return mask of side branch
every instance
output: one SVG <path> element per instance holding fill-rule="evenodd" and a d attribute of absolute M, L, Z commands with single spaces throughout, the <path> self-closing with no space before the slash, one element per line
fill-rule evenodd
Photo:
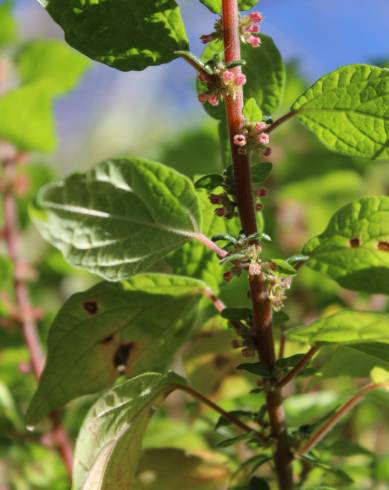
<path fill-rule="evenodd" d="M 293 117 L 297 114 L 295 111 L 289 111 L 291 112 L 287 113 L 276 120 L 264 131 L 269 134 L 276 129 L 285 122 L 292 118 Z"/>
<path fill-rule="evenodd" d="M 319 348 L 315 346 L 310 349 L 298 363 L 291 369 L 287 375 L 278 382 L 277 386 L 281 388 L 285 386 L 299 374 L 305 367 L 309 363 L 312 358 L 317 352 Z"/>
<path fill-rule="evenodd" d="M 18 320 L 20 322 L 22 334 L 30 355 L 32 370 L 38 381 L 43 370 L 44 358 L 40 344 L 34 311 L 31 304 L 27 285 L 24 277 L 20 274 L 18 266 L 19 262 L 19 247 L 20 237 L 18 228 L 17 211 L 15 198 L 13 193 L 13 189 L 10 187 L 3 192 L 4 214 L 4 238 L 9 258 L 14 263 L 14 289 L 16 302 L 19 313 Z M 53 438 L 56 448 L 62 459 L 66 468 L 69 479 L 70 481 L 72 477 L 72 448 L 67 434 L 61 425 L 58 414 L 54 411 L 51 415 L 52 425 L 51 434 Z M 4 166 L 6 181 L 11 182 L 15 175 L 15 166 L 18 160 L 18 156 L 3 162 Z"/>
<path fill-rule="evenodd" d="M 377 389 L 384 388 L 389 389 L 389 382 L 385 382 L 383 383 L 371 383 L 365 386 L 337 410 L 308 440 L 295 454 L 295 458 L 297 459 L 314 448 L 334 427 L 338 423 L 340 419 L 350 411 L 369 393 Z"/>

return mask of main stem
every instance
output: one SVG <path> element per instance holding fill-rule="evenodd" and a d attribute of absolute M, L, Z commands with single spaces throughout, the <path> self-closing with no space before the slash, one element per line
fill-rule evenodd
<path fill-rule="evenodd" d="M 225 101 L 234 173 L 235 193 L 242 228 L 246 236 L 253 234 L 257 232 L 255 205 L 252 189 L 251 173 L 248 155 L 238 151 L 239 147 L 235 145 L 233 141 L 234 135 L 239 134 L 242 126 L 243 98 L 243 90 L 238 90 L 235 98 L 227 97 Z M 271 305 L 267 297 L 264 281 L 262 275 L 249 275 L 249 282 L 257 349 L 261 362 L 267 365 L 270 370 L 274 367 L 276 360 L 272 324 L 272 312 Z M 276 448 L 274 454 L 274 460 L 280 490 L 293 490 L 293 478 L 291 465 L 292 457 L 286 430 L 281 389 L 274 386 L 267 391 L 266 400 L 268 413 L 273 436 L 276 440 Z M 222 9 L 225 63 L 241 59 L 239 27 L 239 12 L 237 0 L 222 0 Z M 241 69 L 239 65 L 233 70 L 239 73 Z"/>
<path fill-rule="evenodd" d="M 36 322 L 29 296 L 28 288 L 25 280 L 18 271 L 20 236 L 18 226 L 17 209 L 13 189 L 9 188 L 4 191 L 3 204 L 4 202 L 4 239 L 6 244 L 8 255 L 14 266 L 14 286 L 15 298 L 18 309 L 22 334 L 30 355 L 32 370 L 38 381 L 43 369 L 44 361 L 44 357 L 42 352 L 38 335 Z M 70 441 L 66 432 L 62 426 L 58 415 L 55 411 L 50 414 L 52 425 L 51 434 L 57 450 L 61 457 L 65 466 L 70 481 L 72 477 L 72 449 Z M 5 180 L 9 182 L 14 178 L 15 173 L 16 160 L 10 159 L 4 162 L 5 176 Z"/>

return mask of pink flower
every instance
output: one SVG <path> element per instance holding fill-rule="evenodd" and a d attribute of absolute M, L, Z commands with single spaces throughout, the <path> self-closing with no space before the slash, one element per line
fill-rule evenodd
<path fill-rule="evenodd" d="M 258 137 L 258 142 L 263 145 L 265 145 L 269 144 L 270 139 L 268 134 L 266 133 L 261 133 Z"/>
<path fill-rule="evenodd" d="M 219 104 L 219 100 L 217 96 L 215 95 L 212 95 L 208 96 L 208 101 L 210 105 L 214 106 L 218 106 Z"/>
<path fill-rule="evenodd" d="M 241 134 L 238 134 L 234 136 L 233 140 L 234 144 L 241 147 L 246 145 L 247 141 L 245 136 Z"/>
<path fill-rule="evenodd" d="M 268 157 L 272 154 L 272 149 L 270 147 L 266 148 L 263 152 L 263 156 Z"/>
<path fill-rule="evenodd" d="M 200 94 L 198 95 L 198 99 L 201 104 L 205 104 L 206 103 L 208 99 L 208 95 L 204 93 L 205 94 Z"/>
<path fill-rule="evenodd" d="M 235 82 L 236 86 L 241 86 L 246 84 L 247 79 L 245 75 L 243 74 L 237 74 L 235 78 Z"/>
<path fill-rule="evenodd" d="M 257 122 L 255 126 L 255 129 L 257 133 L 259 133 L 263 131 L 265 128 L 266 130 L 266 123 L 262 122 Z"/>
<path fill-rule="evenodd" d="M 205 44 L 206 44 L 212 41 L 213 39 L 213 34 L 205 34 L 201 36 L 200 35 L 200 39 L 204 45 Z"/>
<path fill-rule="evenodd" d="M 248 31 L 246 32 L 254 33 L 258 33 L 259 31 L 259 26 L 255 24 L 251 24 L 246 30 Z"/>
<path fill-rule="evenodd" d="M 262 187 L 263 188 L 256 189 L 255 194 L 258 197 L 266 197 L 268 195 L 268 191 L 267 189 Z"/>
<path fill-rule="evenodd" d="M 261 39 L 259 37 L 251 35 L 247 40 L 248 44 L 255 48 L 260 46 L 261 44 Z"/>
<path fill-rule="evenodd" d="M 200 72 L 198 76 L 198 79 L 202 82 L 203 82 L 207 81 L 207 77 L 205 73 L 204 72 Z"/>
<path fill-rule="evenodd" d="M 216 216 L 223 217 L 225 214 L 225 210 L 222 206 L 222 208 L 217 208 L 214 212 Z"/>
<path fill-rule="evenodd" d="M 213 204 L 221 204 L 222 198 L 221 200 L 221 195 L 214 194 L 210 194 L 209 197 L 210 202 Z"/>
<path fill-rule="evenodd" d="M 235 78 L 235 74 L 231 71 L 229 70 L 227 70 L 223 72 L 223 80 L 226 84 L 227 83 L 231 81 Z"/>
<path fill-rule="evenodd" d="M 253 23 L 259 23 L 263 21 L 263 15 L 259 12 L 253 12 L 248 15 L 248 16 Z"/>

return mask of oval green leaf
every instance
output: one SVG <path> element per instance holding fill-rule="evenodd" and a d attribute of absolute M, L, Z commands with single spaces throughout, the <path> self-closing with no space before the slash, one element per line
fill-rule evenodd
<path fill-rule="evenodd" d="M 333 315 L 319 319 L 311 324 L 306 326 L 289 329 L 286 333 L 290 339 L 307 343 L 311 345 L 336 343 L 337 344 L 352 344 L 372 342 L 380 342 L 389 343 L 389 315 L 381 313 L 361 311 L 341 310 Z"/>
<path fill-rule="evenodd" d="M 372 197 L 365 197 L 340 209 L 332 218 L 324 232 L 307 243 L 302 251 L 311 258 L 305 263 L 311 268 L 327 275 L 338 282 L 342 286 L 349 289 L 375 293 L 389 294 L 389 197 L 383 196 L 376 196 Z"/>
<path fill-rule="evenodd" d="M 86 70 L 90 65 L 89 60 L 75 51 L 71 49 L 64 43 L 54 40 L 34 40 L 24 45 L 19 51 L 17 55 L 16 62 L 21 81 L 24 83 L 32 83 L 37 81 L 41 81 L 45 83 L 46 91 L 53 95 L 61 95 L 67 93 L 75 86 Z"/>
<path fill-rule="evenodd" d="M 348 155 L 381 160 L 389 158 L 389 70 L 368 65 L 349 65 L 340 68 L 321 78 L 300 97 L 296 100 L 292 107 L 292 111 L 296 112 L 297 119 L 313 132 L 325 146 L 331 150 Z"/>
<path fill-rule="evenodd" d="M 98 0 L 91 2 L 80 2 L 76 0 L 41 0 L 49 14 L 64 29 L 66 41 L 77 50 L 93 59 L 123 71 L 142 70 L 150 66 L 166 63 L 177 57 L 175 50 L 188 50 L 188 42 L 179 7 L 175 0 L 141 0 Z"/>
<path fill-rule="evenodd" d="M 55 319 L 48 336 L 48 353 L 46 365 L 39 383 L 38 389 L 30 405 L 26 418 L 29 425 L 34 426 L 51 411 L 82 395 L 99 391 L 112 385 L 120 374 L 135 375 L 148 370 L 164 370 L 168 365 L 177 348 L 185 341 L 196 317 L 196 308 L 201 298 L 205 284 L 194 279 L 160 274 L 147 274 L 137 276 L 122 284 L 115 284 L 103 282 L 84 292 L 73 295 L 63 306 Z"/>
<path fill-rule="evenodd" d="M 36 205 L 31 212 L 33 220 L 44 237 L 61 251 L 71 264 L 88 270 L 112 281 L 125 279 L 138 272 L 145 270 L 174 250 L 185 244 L 201 226 L 201 215 L 198 199 L 192 182 L 186 177 L 172 169 L 157 163 L 135 158 L 123 158 L 102 163 L 95 168 L 83 174 L 74 174 L 62 181 L 43 187 L 38 195 Z"/>
<path fill-rule="evenodd" d="M 115 387 L 103 395 L 91 408 L 84 422 L 77 440 L 72 490 L 127 490 L 134 487 L 136 472 L 141 454 L 142 439 L 149 420 L 154 411 L 172 391 L 186 384 L 185 380 L 176 374 L 170 372 L 164 375 L 156 373 L 145 373 Z"/>

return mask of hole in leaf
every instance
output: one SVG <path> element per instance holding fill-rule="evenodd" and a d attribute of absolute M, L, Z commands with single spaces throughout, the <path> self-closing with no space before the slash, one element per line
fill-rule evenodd
<path fill-rule="evenodd" d="M 128 342 L 130 343 L 120 345 L 116 351 L 114 357 L 113 362 L 119 373 L 124 373 L 126 369 L 129 357 L 131 353 L 135 346 L 135 342 Z"/>
<path fill-rule="evenodd" d="M 89 314 L 93 315 L 97 314 L 99 309 L 98 306 L 97 302 L 94 300 L 88 300 L 83 303 L 83 307 Z"/>
<path fill-rule="evenodd" d="M 382 251 L 389 252 L 389 242 L 384 241 L 380 241 L 379 243 L 378 241 L 378 247 L 377 245 L 378 250 Z"/>
<path fill-rule="evenodd" d="M 357 237 L 350 239 L 350 244 L 351 248 L 358 248 L 360 246 L 360 242 L 361 243 L 359 238 Z"/>

